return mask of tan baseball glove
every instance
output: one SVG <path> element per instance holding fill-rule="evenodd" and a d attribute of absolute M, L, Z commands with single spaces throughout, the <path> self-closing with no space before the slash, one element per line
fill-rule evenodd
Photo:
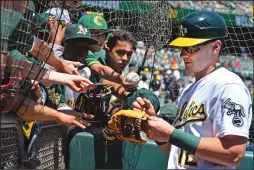
<path fill-rule="evenodd" d="M 116 137 L 121 140 L 125 140 L 130 142 L 132 143 L 136 143 L 143 144 L 147 142 L 146 129 L 148 121 L 149 115 L 145 114 L 147 113 L 131 110 L 121 110 L 112 116 L 108 123 L 108 131 L 115 134 Z"/>

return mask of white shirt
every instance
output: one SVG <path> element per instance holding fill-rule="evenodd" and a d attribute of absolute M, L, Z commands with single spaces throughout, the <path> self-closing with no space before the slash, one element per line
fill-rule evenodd
<path fill-rule="evenodd" d="M 223 137 L 227 135 L 233 135 L 242 136 L 248 138 L 249 136 L 249 132 L 252 116 L 252 105 L 250 93 L 240 78 L 235 74 L 224 68 L 220 68 L 199 80 L 199 81 L 191 84 L 186 87 L 181 96 L 178 107 L 179 108 L 174 125 L 176 127 L 187 133 L 200 137 Z M 209 168 L 236 168 L 234 167 L 228 167 L 203 160 L 187 153 L 187 152 L 171 144 L 171 149 L 168 164 L 168 169 Z"/>

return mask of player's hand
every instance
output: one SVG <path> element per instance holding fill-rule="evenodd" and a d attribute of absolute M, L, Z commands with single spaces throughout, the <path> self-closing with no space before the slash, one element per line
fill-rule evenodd
<path fill-rule="evenodd" d="M 138 97 L 134 103 L 133 102 L 133 106 L 134 110 L 142 111 L 146 112 L 149 116 L 155 116 L 156 114 L 156 113 L 153 106 L 151 102 L 145 98 Z"/>
<path fill-rule="evenodd" d="M 61 110 L 61 114 L 59 114 L 56 120 L 59 124 L 70 125 L 68 126 L 74 125 L 79 127 L 80 128 L 84 129 L 89 126 L 90 126 L 90 122 L 89 124 L 85 119 L 90 119 L 91 121 L 94 117 L 94 116 L 89 114 L 76 112 L 73 110 Z"/>
<path fill-rule="evenodd" d="M 160 142 L 168 142 L 169 139 L 174 129 L 174 127 L 172 126 L 166 121 L 161 118 L 159 118 L 155 116 L 150 116 L 148 121 L 148 125 L 146 133 L 149 139 L 151 139 Z"/>

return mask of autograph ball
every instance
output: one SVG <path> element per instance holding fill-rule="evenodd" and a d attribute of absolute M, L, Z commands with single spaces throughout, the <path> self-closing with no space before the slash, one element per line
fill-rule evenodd
<path fill-rule="evenodd" d="M 125 82 L 126 81 L 128 83 L 132 84 L 133 85 L 137 85 L 139 83 L 140 79 L 138 74 L 134 72 L 131 72 L 127 74 Z"/>

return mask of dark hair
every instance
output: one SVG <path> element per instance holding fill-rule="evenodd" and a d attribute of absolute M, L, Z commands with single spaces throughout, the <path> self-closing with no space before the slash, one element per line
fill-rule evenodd
<path fill-rule="evenodd" d="M 111 49 L 115 46 L 117 41 L 119 40 L 120 41 L 130 41 L 128 42 L 132 43 L 133 47 L 133 50 L 136 50 L 136 41 L 134 37 L 131 33 L 124 30 L 119 30 L 112 32 L 109 37 L 107 44 L 110 49 Z"/>

